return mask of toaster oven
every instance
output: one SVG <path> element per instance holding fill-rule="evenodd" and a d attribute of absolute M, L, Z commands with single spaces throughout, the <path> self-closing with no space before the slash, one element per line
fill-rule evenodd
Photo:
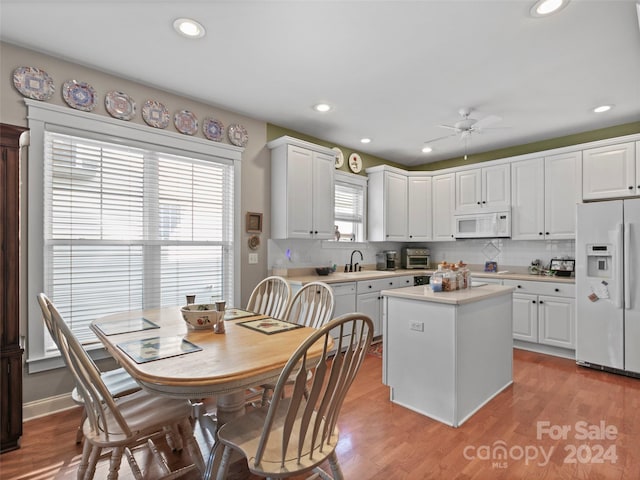
<path fill-rule="evenodd" d="M 402 254 L 402 264 L 405 269 L 428 269 L 430 262 L 430 253 L 429 249 L 423 248 L 404 248 Z"/>

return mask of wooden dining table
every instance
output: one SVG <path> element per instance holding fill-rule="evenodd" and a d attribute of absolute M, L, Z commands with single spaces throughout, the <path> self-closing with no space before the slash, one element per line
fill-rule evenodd
<path fill-rule="evenodd" d="M 192 329 L 183 319 L 179 307 L 164 307 L 112 314 L 95 320 L 91 323 L 91 329 L 113 357 L 144 389 L 158 394 L 195 400 L 216 396 L 217 412 L 217 426 L 245 413 L 246 389 L 269 383 L 275 383 L 281 371 L 295 350 L 315 329 L 308 327 L 299 327 L 273 333 L 264 333 L 242 324 L 259 320 L 270 321 L 268 316 L 253 314 L 232 320 L 225 320 L 225 333 L 215 333 L 213 329 Z M 143 358 L 135 358 L 128 346 L 140 344 L 151 345 L 151 350 L 159 344 L 166 343 L 172 348 L 181 344 L 188 349 L 198 349 L 189 353 L 179 351 L 174 355 L 156 359 L 147 347 Z M 311 357 L 321 354 L 323 343 L 319 342 L 309 352 Z M 144 330 L 124 331 L 138 328 L 142 324 L 152 323 L 153 327 Z M 173 353 L 160 347 L 156 350 L 159 356 Z"/>

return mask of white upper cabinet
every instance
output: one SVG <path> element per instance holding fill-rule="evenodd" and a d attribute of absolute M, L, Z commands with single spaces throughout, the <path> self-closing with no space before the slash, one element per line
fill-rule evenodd
<path fill-rule="evenodd" d="M 368 241 L 405 241 L 408 236 L 408 186 L 407 175 L 385 166 L 367 169 L 369 179 L 368 186 Z"/>
<path fill-rule="evenodd" d="M 469 213 L 481 211 L 499 211 L 509 209 L 511 198 L 510 166 L 508 163 L 457 172 L 455 174 L 455 213 Z"/>
<path fill-rule="evenodd" d="M 437 175 L 432 177 L 433 204 L 433 241 L 454 241 L 454 225 L 453 216 L 455 204 L 455 173 Z"/>
<path fill-rule="evenodd" d="M 334 170 L 335 154 L 331 149 L 289 137 L 282 137 L 268 143 L 271 153 L 271 238 L 281 239 L 288 238 L 317 239 L 331 239 L 334 234 Z"/>
<path fill-rule="evenodd" d="M 512 199 L 511 203 L 512 215 L 512 240 L 557 239 L 575 239 L 575 218 L 576 204 L 581 201 L 581 152 L 572 152 L 547 157 L 513 162 L 511 166 Z"/>
<path fill-rule="evenodd" d="M 589 200 L 628 197 L 640 195 L 640 175 L 639 171 L 640 157 L 637 153 L 636 144 L 640 142 L 629 142 L 619 144 L 583 150 L 583 200 Z"/>
<path fill-rule="evenodd" d="M 432 178 L 429 176 L 408 176 L 408 241 L 428 241 L 432 239 Z"/>

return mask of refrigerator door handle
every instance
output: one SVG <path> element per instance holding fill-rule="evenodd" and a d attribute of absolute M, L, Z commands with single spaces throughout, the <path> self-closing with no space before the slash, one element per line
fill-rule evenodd
<path fill-rule="evenodd" d="M 626 261 L 627 268 L 624 268 L 624 297 L 625 309 L 629 310 L 632 308 L 631 301 L 631 281 L 632 269 L 630 266 L 632 265 L 631 250 L 631 223 L 625 223 L 624 228 L 624 257 Z"/>
<path fill-rule="evenodd" d="M 623 251 L 624 245 L 623 241 L 624 235 L 624 224 L 617 224 L 615 248 L 616 261 L 615 270 L 615 278 L 623 280 L 624 262 L 624 256 Z M 615 306 L 617 308 L 624 308 L 623 301 L 624 303 L 624 295 L 623 286 L 620 282 L 616 285 Z"/>

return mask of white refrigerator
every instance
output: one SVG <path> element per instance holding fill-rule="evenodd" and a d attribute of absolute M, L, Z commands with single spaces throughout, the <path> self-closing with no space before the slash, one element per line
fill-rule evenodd
<path fill-rule="evenodd" d="M 576 259 L 576 284 L 577 304 L 576 327 L 576 359 L 579 364 L 598 368 L 609 369 L 623 373 L 640 374 L 640 254 L 640 199 L 631 199 L 578 204 L 577 212 Z"/>

